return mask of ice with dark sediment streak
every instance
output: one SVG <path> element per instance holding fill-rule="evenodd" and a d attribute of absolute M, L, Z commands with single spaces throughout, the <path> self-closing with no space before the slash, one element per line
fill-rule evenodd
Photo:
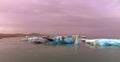
<path fill-rule="evenodd" d="M 120 40 L 114 39 L 100 39 L 98 43 L 98 45 L 103 46 L 120 46 Z"/>

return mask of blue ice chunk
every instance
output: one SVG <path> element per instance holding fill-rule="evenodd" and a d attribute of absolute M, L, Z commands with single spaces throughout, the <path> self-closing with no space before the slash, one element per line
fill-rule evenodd
<path fill-rule="evenodd" d="M 73 39 L 75 38 L 68 36 L 70 37 L 65 38 L 65 42 L 71 44 L 73 44 L 75 40 Z"/>

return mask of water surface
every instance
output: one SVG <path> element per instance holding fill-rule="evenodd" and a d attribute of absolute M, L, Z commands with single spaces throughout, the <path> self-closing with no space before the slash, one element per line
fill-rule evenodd
<path fill-rule="evenodd" d="M 68 45 L 56 46 L 39 44 L 33 44 L 26 42 L 20 41 L 21 38 L 7 38 L 5 39 L 0 39 L 0 62 L 120 62 L 120 48 L 118 47 L 94 47 L 84 44 L 84 43 L 80 45 Z"/>

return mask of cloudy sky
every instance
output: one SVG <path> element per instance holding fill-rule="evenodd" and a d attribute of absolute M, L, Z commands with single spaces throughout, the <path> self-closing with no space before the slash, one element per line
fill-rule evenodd
<path fill-rule="evenodd" d="M 0 0 L 0 33 L 27 33 L 34 32 L 41 33 L 58 34 L 62 33 L 63 34 L 79 34 L 96 36 L 111 37 L 120 37 L 120 28 L 119 30 L 120 24 L 120 1 L 118 0 Z"/>

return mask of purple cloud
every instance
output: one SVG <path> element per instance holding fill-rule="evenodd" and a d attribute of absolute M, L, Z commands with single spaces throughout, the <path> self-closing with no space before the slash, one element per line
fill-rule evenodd
<path fill-rule="evenodd" d="M 24 32 L 22 33 L 33 32 L 43 33 L 58 34 L 58 33 L 65 34 L 77 34 L 79 33 L 85 35 L 89 35 L 93 36 L 96 35 L 96 37 L 102 36 L 106 36 L 106 37 L 110 36 L 112 37 L 117 35 L 118 36 L 119 31 L 120 33 L 120 29 L 116 28 L 120 26 L 120 1 L 118 0 L 98 0 L 100 1 L 92 0 L 70 0 L 72 1 L 66 0 L 51 0 L 53 1 L 47 0 L 0 0 L 0 32 L 3 33 L 11 33 Z"/>

